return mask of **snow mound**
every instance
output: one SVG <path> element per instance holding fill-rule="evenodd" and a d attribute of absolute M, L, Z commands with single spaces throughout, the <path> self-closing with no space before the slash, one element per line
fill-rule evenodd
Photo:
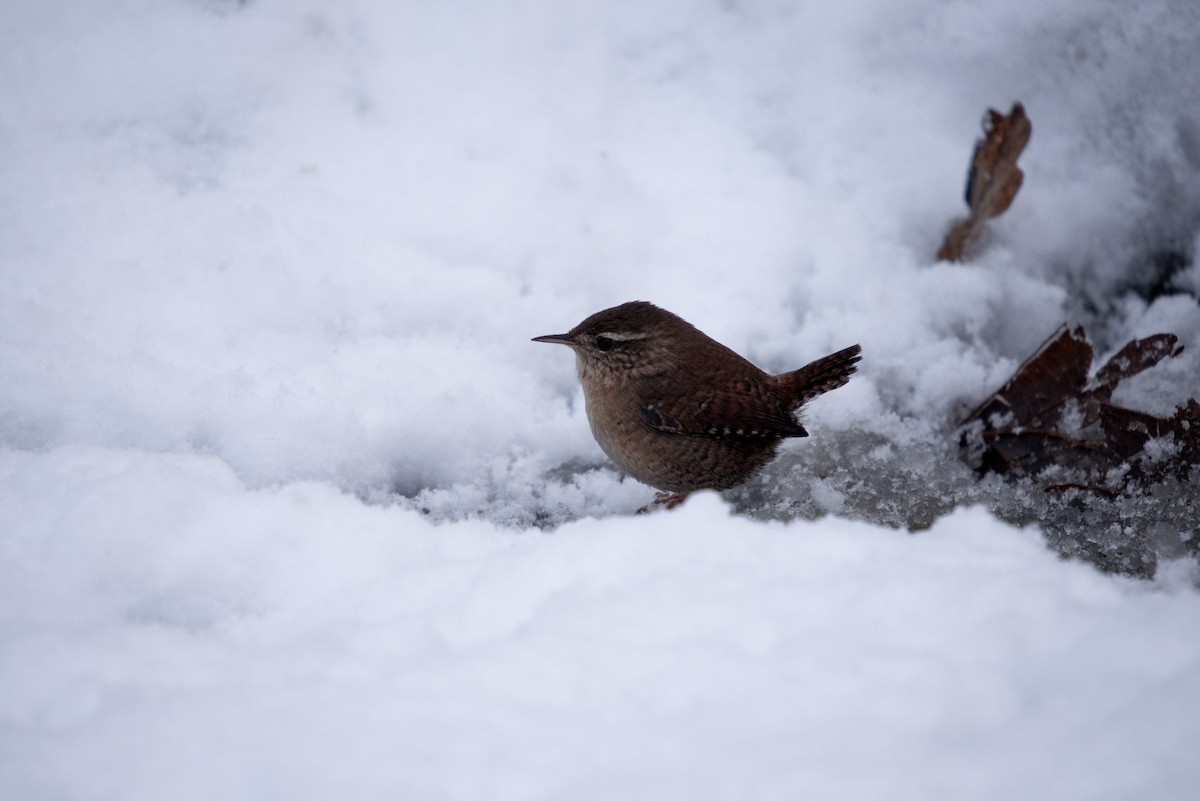
<path fill-rule="evenodd" d="M 1183 572 L 1151 584 L 1107 576 L 1050 554 L 1035 530 L 1011 528 L 979 508 L 957 510 L 918 535 L 840 519 L 763 524 L 735 514 L 714 494 L 698 494 L 673 513 L 568 523 L 555 531 L 497 529 L 482 520 L 434 525 L 418 512 L 368 505 L 321 482 L 252 490 L 214 458 L 83 449 L 0 458 L 0 525 L 7 534 L 0 594 L 0 714 L 4 745 L 0 771 L 9 795 L 22 798 L 450 798 L 871 798 L 1073 798 L 1180 797 L 1200 776 L 1190 745 L 1200 733 L 1200 642 L 1189 635 L 1200 618 L 1200 600 Z"/>

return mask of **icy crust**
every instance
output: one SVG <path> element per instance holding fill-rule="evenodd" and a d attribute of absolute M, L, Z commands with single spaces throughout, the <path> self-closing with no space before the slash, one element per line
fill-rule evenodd
<path fill-rule="evenodd" d="M 1197 516 L 1198 478 L 1166 479 L 1127 495 L 1080 487 L 1054 488 L 1053 476 L 1005 478 L 995 475 L 981 477 L 968 466 L 958 445 L 948 444 L 954 431 L 947 428 L 941 441 L 910 442 L 901 449 L 882 436 L 848 432 L 812 440 L 808 447 L 789 452 L 749 484 L 728 494 L 735 507 L 755 517 L 788 519 L 795 517 L 813 520 L 831 514 L 919 532 L 959 505 L 981 505 L 1011 525 L 1038 525 L 1049 546 L 1062 555 L 1081 559 L 1107 571 L 1143 577 L 1154 576 L 1158 562 L 1200 557 L 1200 520 Z"/>
<path fill-rule="evenodd" d="M 920 533 L 957 507 L 979 505 L 1013 526 L 1038 525 L 1049 547 L 1063 556 L 1081 559 L 1103 570 L 1146 578 L 1154 576 L 1159 561 L 1200 558 L 1200 519 L 1197 515 L 1200 477 L 1168 478 L 1125 494 L 1076 486 L 1057 488 L 1053 470 L 1035 477 L 980 476 L 971 468 L 955 438 L 959 430 L 948 426 L 940 429 L 913 422 L 909 429 L 920 434 L 899 442 L 880 432 L 822 432 L 784 449 L 779 458 L 744 485 L 724 494 L 737 511 L 759 520 L 821 519 L 829 515 Z M 625 477 L 605 462 L 563 465 L 543 476 L 536 461 L 515 459 L 493 473 L 494 483 L 423 490 L 408 498 L 379 490 L 364 496 L 376 504 L 398 503 L 440 522 L 482 518 L 506 527 L 537 527 L 552 530 L 585 516 L 628 516 L 653 500 L 653 490 Z M 1168 441 L 1155 441 L 1151 449 L 1171 451 Z"/>

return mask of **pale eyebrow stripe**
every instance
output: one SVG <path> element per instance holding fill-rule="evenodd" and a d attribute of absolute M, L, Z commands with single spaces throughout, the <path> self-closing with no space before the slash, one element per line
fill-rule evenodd
<path fill-rule="evenodd" d="M 649 337 L 649 333 L 645 332 L 603 332 L 597 335 L 599 337 L 605 337 L 617 341 L 629 341 L 643 339 Z"/>

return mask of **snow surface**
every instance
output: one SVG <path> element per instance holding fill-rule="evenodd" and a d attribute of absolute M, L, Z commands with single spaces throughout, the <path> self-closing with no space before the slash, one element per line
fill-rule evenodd
<path fill-rule="evenodd" d="M 7 0 L 0 21 L 0 737 L 0 787 L 9 799 L 409 798 L 416 799 L 1102 799 L 1191 797 L 1200 782 L 1200 596 L 1195 562 L 1197 486 L 1183 481 L 1142 502 L 1062 501 L 971 474 L 957 454 L 956 423 L 1064 320 L 1085 325 L 1103 356 L 1133 337 L 1171 331 L 1187 350 L 1121 388 L 1120 402 L 1164 415 L 1198 390 L 1200 269 L 1190 260 L 1153 294 L 1154 267 L 1195 252 L 1200 225 L 1200 5 L 1191 0 L 752 2 L 415 3 L 194 0 Z M 569 353 L 527 340 L 568 328 L 594 310 L 636 298 L 659 302 L 768 369 L 783 370 L 857 341 L 865 348 L 861 374 L 805 413 L 812 438 L 791 444 L 762 478 L 722 499 L 701 494 L 673 512 L 632 517 L 653 492 L 617 474 L 591 439 Z M 935 264 L 933 254 L 954 215 L 982 110 L 1023 101 L 1035 126 L 1022 192 L 971 265 Z M 1102 564 L 1139 542 L 1153 582 L 1108 575 L 1053 552 L 1079 552 Z"/>

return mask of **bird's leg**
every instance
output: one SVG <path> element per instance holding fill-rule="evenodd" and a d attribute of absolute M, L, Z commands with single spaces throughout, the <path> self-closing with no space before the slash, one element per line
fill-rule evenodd
<path fill-rule="evenodd" d="M 688 493 L 676 493 L 661 491 L 656 493 L 655 500 L 636 511 L 636 514 L 646 514 L 658 507 L 666 509 L 672 509 L 682 504 L 688 496 Z"/>

